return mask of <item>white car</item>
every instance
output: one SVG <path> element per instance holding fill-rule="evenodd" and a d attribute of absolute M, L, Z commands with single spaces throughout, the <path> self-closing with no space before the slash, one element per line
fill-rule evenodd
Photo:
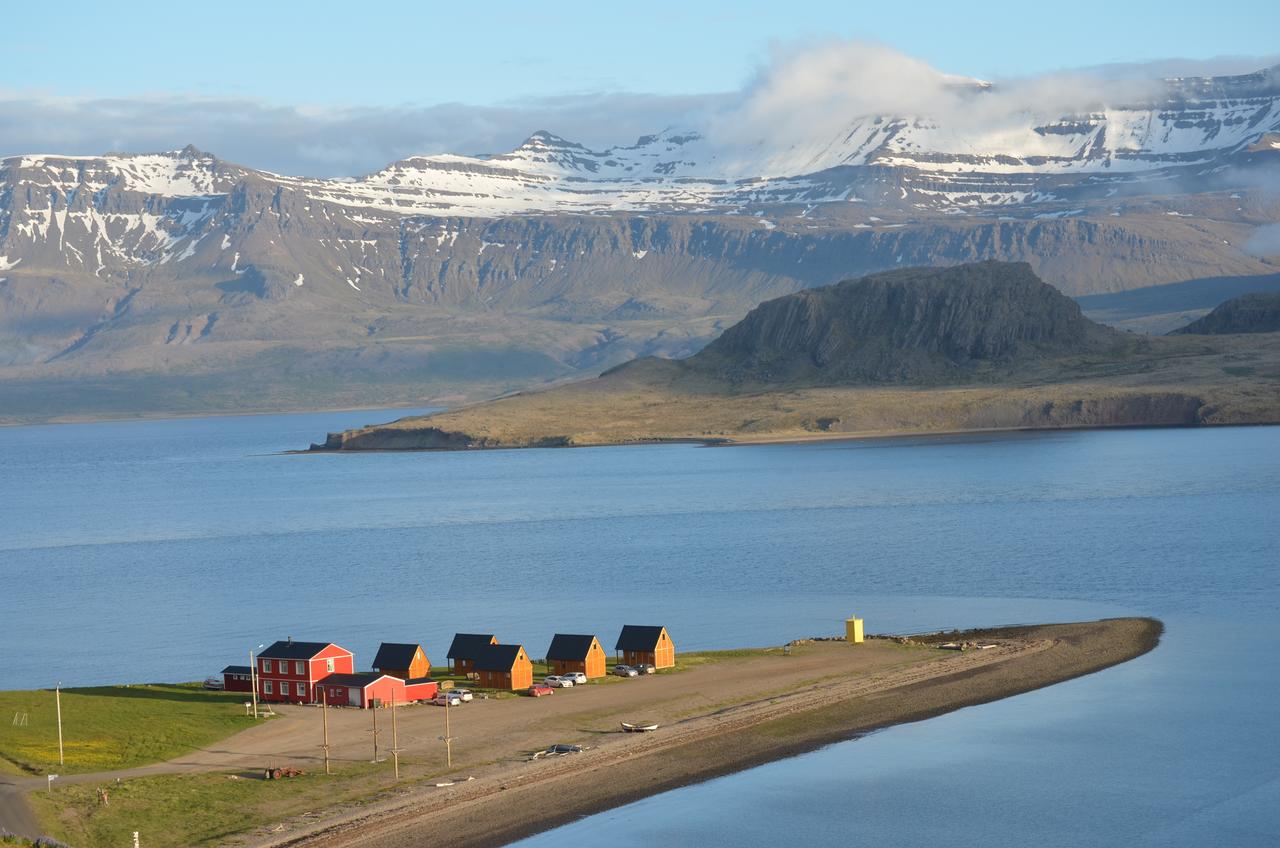
<path fill-rule="evenodd" d="M 473 693 L 467 689 L 453 689 L 451 690 L 447 690 L 451 695 L 455 695 L 460 698 L 464 702 L 469 702 L 473 701 L 474 697 Z"/>
<path fill-rule="evenodd" d="M 459 696 L 455 693 L 451 692 L 443 692 L 437 695 L 432 701 L 433 704 L 446 707 L 457 706 L 463 703 L 463 698 Z"/>
<path fill-rule="evenodd" d="M 549 675 L 543 679 L 545 684 L 554 688 L 570 688 L 574 686 L 574 681 L 570 675 Z"/>
<path fill-rule="evenodd" d="M 588 683 L 588 678 L 583 672 L 571 672 L 561 675 L 561 676 L 572 681 L 576 685 L 584 685 Z"/>

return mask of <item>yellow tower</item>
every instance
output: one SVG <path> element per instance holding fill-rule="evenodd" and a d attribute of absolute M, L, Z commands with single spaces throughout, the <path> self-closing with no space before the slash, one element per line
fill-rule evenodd
<path fill-rule="evenodd" d="M 864 622 L 862 618 L 854 617 L 846 619 L 846 641 L 851 644 L 858 644 L 864 642 Z"/>

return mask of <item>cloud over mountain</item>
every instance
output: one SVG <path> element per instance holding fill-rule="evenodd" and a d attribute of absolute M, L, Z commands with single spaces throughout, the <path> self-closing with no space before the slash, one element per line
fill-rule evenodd
<path fill-rule="evenodd" d="M 450 152 L 474 154 L 509 150 L 538 128 L 599 148 L 626 142 L 664 127 L 701 128 L 723 145 L 764 143 L 781 146 L 839 132 L 853 116 L 880 114 L 921 117 L 963 129 L 979 124 L 995 132 L 1005 125 L 1025 124 L 1028 113 L 1047 119 L 1120 101 L 1141 99 L 1155 90 L 1150 81 L 1161 75 L 1247 72 L 1277 61 L 1275 57 L 1229 57 L 1212 60 L 1172 60 L 1144 65 L 1120 65 L 1004 81 L 985 93 L 971 80 L 950 75 L 906 54 L 875 42 L 832 40 L 780 46 L 740 91 L 679 96 L 605 92 L 485 106 L 450 103 L 385 107 L 284 105 L 243 98 L 173 95 L 115 99 L 70 98 L 40 93 L 0 90 L 0 156 L 29 152 L 90 155 L 112 150 L 145 151 L 171 150 L 192 143 L 229 160 L 281 173 L 310 176 L 347 176 L 367 173 L 406 156 Z"/>

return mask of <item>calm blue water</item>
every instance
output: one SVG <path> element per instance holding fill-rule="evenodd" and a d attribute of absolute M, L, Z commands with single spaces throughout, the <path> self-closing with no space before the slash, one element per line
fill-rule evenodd
<path fill-rule="evenodd" d="M 594 631 L 610 642 L 622 622 L 664 622 L 684 649 L 772 643 L 837 630 L 854 610 L 877 632 L 1142 613 L 1164 618 L 1171 628 L 1161 649 L 1135 662 L 1056 687 L 911 725 L 631 805 L 528 841 L 532 845 L 764 844 L 995 845 L 1277 845 L 1280 841 L 1280 664 L 1272 633 L 1280 607 L 1277 530 L 1280 513 L 1280 428 L 1082 432 L 719 449 L 686 446 L 439 454 L 279 455 L 335 429 L 404 414 L 367 412 L 0 429 L 0 688 L 203 677 L 277 637 L 339 641 L 366 666 L 379 641 L 422 641 L 438 659 L 454 630 L 491 630 L 541 656 L 553 630 Z"/>

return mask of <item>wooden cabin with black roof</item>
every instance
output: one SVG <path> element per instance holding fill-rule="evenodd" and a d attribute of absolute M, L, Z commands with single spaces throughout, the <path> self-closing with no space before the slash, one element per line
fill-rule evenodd
<path fill-rule="evenodd" d="M 429 678 L 431 674 L 431 664 L 421 645 L 409 643 L 388 643 L 382 642 L 373 661 L 373 668 L 380 673 L 387 674 L 406 680 Z"/>
<path fill-rule="evenodd" d="M 566 634 L 555 634 L 546 654 L 546 660 L 550 673 L 560 675 L 572 672 L 580 672 L 590 679 L 606 676 L 607 656 L 596 636 L 592 635 Z"/>
<path fill-rule="evenodd" d="M 657 669 L 673 667 L 675 663 L 675 647 L 664 626 L 653 626 L 625 625 L 615 645 L 615 651 L 620 655 L 622 662 L 632 665 L 651 664 Z"/>
<path fill-rule="evenodd" d="M 486 647 L 498 644 L 496 637 L 492 634 L 476 634 L 456 633 L 447 654 L 447 659 L 450 667 L 456 674 L 469 674 L 475 670 L 475 659 Z"/>
<path fill-rule="evenodd" d="M 477 683 L 481 687 L 511 691 L 526 689 L 533 684 L 532 664 L 522 645 L 491 644 L 482 646 L 472 662 L 477 676 Z"/>

